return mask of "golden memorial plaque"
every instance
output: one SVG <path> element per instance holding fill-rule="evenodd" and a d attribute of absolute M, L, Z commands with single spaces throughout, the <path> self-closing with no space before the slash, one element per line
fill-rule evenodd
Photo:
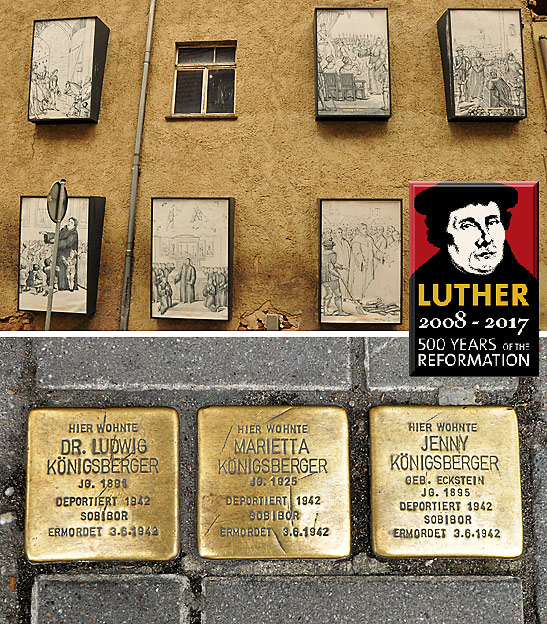
<path fill-rule="evenodd" d="M 300 406 L 227 406 L 202 408 L 198 413 L 198 546 L 200 556 L 217 559 L 237 558 L 274 559 L 297 558 L 342 558 L 350 555 L 350 517 L 348 424 L 346 412 L 340 407 Z"/>
<path fill-rule="evenodd" d="M 178 413 L 173 408 L 48 408 L 31 410 L 28 417 L 26 514 L 25 521 L 25 551 L 29 561 L 40 562 L 83 560 L 166 560 L 176 557 L 179 547 L 178 433 L 179 429 Z"/>
<path fill-rule="evenodd" d="M 515 410 L 505 407 L 380 406 L 370 409 L 372 544 L 377 555 L 385 557 L 517 557 L 522 554 L 523 535 L 518 426 Z"/>

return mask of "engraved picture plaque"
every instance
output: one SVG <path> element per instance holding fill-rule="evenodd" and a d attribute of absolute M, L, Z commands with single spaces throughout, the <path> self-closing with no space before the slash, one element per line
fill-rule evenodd
<path fill-rule="evenodd" d="M 387 557 L 518 557 L 522 554 L 523 540 L 518 430 L 516 414 L 512 408 L 502 407 L 380 406 L 370 409 L 372 541 L 376 555 Z"/>
<path fill-rule="evenodd" d="M 83 17 L 40 20 L 34 21 L 31 69 L 29 91 L 28 120 L 36 123 L 98 123 L 101 95 L 110 29 L 97 17 Z"/>
<path fill-rule="evenodd" d="M 18 270 L 19 282 L 18 309 L 45 312 L 47 308 L 49 290 L 52 276 L 54 274 L 53 312 L 92 315 L 96 312 L 105 204 L 105 197 L 69 197 L 67 211 L 61 223 L 58 251 L 54 261 L 53 256 L 55 232 L 55 224 L 49 216 L 46 197 L 21 196 L 19 239 L 19 265 Z"/>
<path fill-rule="evenodd" d="M 176 557 L 179 548 L 178 437 L 179 426 L 177 412 L 173 408 L 48 408 L 31 410 L 28 419 L 26 514 L 25 523 L 25 551 L 29 561 L 40 562 L 83 560 L 167 560 Z"/>
<path fill-rule="evenodd" d="M 402 297 L 401 260 L 402 200 L 397 199 L 320 199 L 321 236 L 320 247 L 320 323 L 371 323 L 394 324 L 401 323 L 401 301 Z"/>
<path fill-rule="evenodd" d="M 315 8 L 316 101 L 316 120 L 330 119 L 387 120 L 391 115 L 390 57 L 389 48 L 388 19 L 388 9 L 367 7 L 343 8 Z"/>
<path fill-rule="evenodd" d="M 234 219 L 234 198 L 152 198 L 152 230 L 151 317 L 166 319 L 192 319 L 226 321 L 231 319 Z"/>
<path fill-rule="evenodd" d="M 214 559 L 237 558 L 338 558 L 350 555 L 350 514 L 347 416 L 343 408 L 310 406 L 228 406 L 202 408 L 198 413 L 198 547 L 201 556 Z"/>
<path fill-rule="evenodd" d="M 468 8 L 462 9 L 448 9 L 437 23 L 444 78 L 448 121 L 518 121 L 527 117 L 525 74 L 522 31 L 523 27 L 521 9 L 505 8 Z"/>

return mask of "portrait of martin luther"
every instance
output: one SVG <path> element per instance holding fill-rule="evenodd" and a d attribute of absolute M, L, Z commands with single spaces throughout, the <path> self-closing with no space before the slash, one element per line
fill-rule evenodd
<path fill-rule="evenodd" d="M 478 306 L 534 306 L 537 287 L 537 280 L 518 260 L 506 239 L 512 216 L 510 210 L 517 206 L 519 199 L 517 188 L 504 184 L 491 182 L 478 183 L 458 182 L 441 182 L 418 193 L 414 201 L 414 210 L 426 217 L 427 240 L 440 250 L 416 270 L 411 277 L 411 295 L 418 296 L 419 307 L 432 305 L 457 307 Z M 418 285 L 418 292 L 413 291 Z"/>

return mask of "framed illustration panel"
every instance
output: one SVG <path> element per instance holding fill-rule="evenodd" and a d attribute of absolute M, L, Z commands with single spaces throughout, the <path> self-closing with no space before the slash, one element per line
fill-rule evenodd
<path fill-rule="evenodd" d="M 35 20 L 34 25 L 29 92 L 28 119 L 35 123 L 67 122 L 78 123 L 98 122 L 103 79 L 109 35 L 109 28 L 97 17 L 81 18 L 42 20 Z"/>
<path fill-rule="evenodd" d="M 527 113 L 521 18 L 520 9 L 448 9 L 438 22 L 438 31 L 442 60 L 448 121 L 517 121 L 526 117 Z"/>
<path fill-rule="evenodd" d="M 390 65 L 388 23 L 388 10 L 384 8 L 317 8 L 315 12 L 316 100 L 316 119 L 388 119 L 391 115 Z"/>
<path fill-rule="evenodd" d="M 230 198 L 152 198 L 152 255 L 151 278 L 151 318 L 217 320 L 226 321 L 231 319 L 232 262 L 234 200 Z"/>
<path fill-rule="evenodd" d="M 320 199 L 321 226 L 320 231 L 320 323 L 373 323 L 396 324 L 401 323 L 402 199 Z"/>
<path fill-rule="evenodd" d="M 52 312 L 93 315 L 96 309 L 98 282 L 105 203 L 105 197 L 69 197 L 66 215 L 62 222 L 56 263 L 52 260 L 55 226 L 48 215 L 46 197 L 33 197 L 23 196 L 21 200 L 19 251 L 19 280 L 18 309 L 28 311 L 46 311 L 53 263 L 55 266 L 55 278 Z"/>

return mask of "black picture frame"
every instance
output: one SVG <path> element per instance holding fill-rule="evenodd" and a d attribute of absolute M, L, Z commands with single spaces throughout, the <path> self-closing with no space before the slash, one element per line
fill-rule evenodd
<path fill-rule="evenodd" d="M 86 290 L 85 307 L 79 310 L 61 309 L 56 305 L 56 298 L 54 294 L 53 303 L 53 313 L 78 314 L 92 316 L 96 312 L 102 241 L 102 234 L 104 219 L 106 198 L 95 196 L 69 196 L 67 213 L 61 224 L 61 229 L 72 215 L 71 206 L 71 200 L 87 200 L 87 268 L 85 272 L 85 287 L 78 283 L 79 290 Z M 25 200 L 43 200 L 43 210 L 47 216 L 46 196 L 21 196 L 20 204 L 18 263 L 18 274 L 17 278 L 18 290 L 18 311 L 45 312 L 47 307 L 47 298 L 43 292 L 39 305 L 30 306 L 22 303 L 22 291 L 23 285 L 21 275 L 22 266 L 23 228 L 23 212 Z M 50 232 L 55 230 L 55 224 L 47 217 L 44 228 Z M 44 284 L 44 290 L 47 294 L 47 289 Z"/>
<path fill-rule="evenodd" d="M 150 256 L 151 260 L 150 273 L 150 319 L 163 319 L 177 321 L 186 320 L 195 320 L 229 322 L 232 318 L 233 284 L 233 252 L 234 230 L 235 198 L 231 197 L 151 197 L 151 251 Z M 204 208 L 207 202 L 225 202 L 226 216 L 227 221 L 226 226 L 227 277 L 226 300 L 225 310 L 218 310 L 214 312 L 209 308 L 209 312 L 202 314 L 187 312 L 181 314 L 171 308 L 176 307 L 173 296 L 173 305 L 160 314 L 154 311 L 155 303 L 159 311 L 165 306 L 155 298 L 154 289 L 154 263 L 158 264 L 154 251 L 155 237 L 154 232 L 156 209 L 155 202 L 193 202 L 197 204 L 201 203 Z M 200 286 L 195 286 L 198 290 L 200 299 L 196 298 L 195 303 L 202 300 L 204 308 L 207 296 L 203 294 L 203 290 L 199 290 Z M 205 267 L 206 261 L 200 264 L 198 271 L 204 268 L 208 270 L 214 267 Z M 175 263 L 175 268 L 181 270 L 182 266 L 179 257 L 179 264 Z M 186 304 L 180 296 L 179 307 Z M 193 262 L 195 254 L 190 253 Z M 210 280 L 207 274 L 206 286 Z M 198 284 L 197 270 L 195 283 Z M 181 284 L 182 280 L 178 280 L 177 284 Z M 216 298 L 216 293 L 210 295 Z M 183 232 L 177 236 L 184 236 Z M 171 314 L 165 314 L 171 310 Z M 201 242 L 197 241 L 198 247 Z M 188 254 L 187 250 L 183 255 Z M 205 242 L 201 241 L 205 246 Z"/>
<path fill-rule="evenodd" d="M 34 21 L 29 83 L 28 120 L 36 124 L 65 123 L 97 123 L 99 119 L 100 106 L 107 50 L 110 30 L 98 16 L 89 17 L 44 19 Z M 84 62 L 75 58 L 71 67 L 70 62 L 66 68 L 67 75 L 62 75 L 58 68 L 48 64 L 52 52 L 50 47 L 38 50 L 37 36 L 53 25 L 69 40 L 84 29 L 93 28 L 92 43 L 86 43 L 93 48 L 86 51 L 86 65 L 90 74 L 85 76 Z M 78 54 L 83 53 L 86 46 L 82 43 L 81 50 Z M 53 73 L 57 69 L 57 78 L 53 80 Z M 47 48 L 47 58 L 43 56 Z M 90 78 L 90 86 L 86 81 Z"/>
<path fill-rule="evenodd" d="M 339 7 L 337 8 L 316 8 L 314 16 L 315 80 L 315 117 L 316 121 L 331 120 L 388 120 L 392 114 L 389 26 L 388 8 Z M 327 20 L 327 12 L 343 18 L 347 22 L 359 16 L 370 16 L 368 33 L 363 19 L 362 29 L 353 27 L 359 34 L 354 33 L 349 39 L 352 46 L 353 58 L 342 57 L 341 46 L 337 48 L 336 35 L 336 20 Z M 372 26 L 373 15 L 385 15 L 385 30 L 383 23 Z M 324 71 L 331 66 L 332 72 Z M 339 28 L 344 29 L 341 22 Z"/>
<path fill-rule="evenodd" d="M 399 198 L 320 198 L 318 202 L 320 219 L 319 236 L 319 274 L 318 297 L 318 316 L 320 324 L 371 324 L 400 325 L 402 320 L 403 250 L 403 201 Z M 391 227 L 400 236 L 396 245 L 387 252 L 387 248 L 378 250 L 377 260 L 382 266 L 382 274 L 378 274 L 366 285 L 360 285 L 362 293 L 373 298 L 367 301 L 358 294 L 353 292 L 353 284 L 357 284 L 367 270 L 374 272 L 374 263 L 369 268 L 365 267 L 352 272 L 352 259 L 358 255 L 358 251 L 352 249 L 353 241 L 348 238 L 342 243 L 342 235 L 325 236 L 326 230 L 336 228 L 359 229 L 367 216 L 374 221 L 373 227 Z M 325 306 L 338 308 L 335 292 L 336 284 L 328 290 L 323 283 L 328 280 L 326 274 L 324 241 L 330 239 L 338 246 L 346 250 L 343 258 L 337 255 L 334 261 L 345 268 L 338 270 L 338 285 L 340 289 L 342 312 L 348 314 L 347 308 L 353 308 L 357 314 L 341 315 L 339 310 L 333 310 L 333 314 L 326 313 Z M 394 269 L 398 287 L 389 292 L 387 300 L 378 300 L 377 292 L 388 282 L 384 273 L 388 273 Z M 375 213 L 373 218 L 367 215 L 352 216 L 358 214 L 358 203 L 362 203 L 364 208 L 367 204 Z M 398 217 L 395 221 L 392 215 L 382 214 L 382 204 L 389 204 Z M 332 208 L 328 217 L 325 202 L 336 202 L 338 206 Z M 347 215 L 343 209 L 343 205 L 354 203 Z M 324 300 L 330 293 L 331 297 L 328 303 Z M 325 227 L 327 219 L 330 219 L 329 228 Z"/>
<path fill-rule="evenodd" d="M 467 8 L 448 9 L 437 22 L 437 27 L 442 61 L 448 121 L 519 121 L 527 117 L 527 106 L 522 29 L 522 14 L 520 9 Z M 487 21 L 494 21 L 494 13 L 498 14 L 499 22 L 498 32 L 488 27 Z M 461 28 L 465 16 L 467 12 L 468 22 L 465 28 Z M 502 18 L 504 14 L 509 18 L 509 13 L 514 13 L 513 20 Z M 503 31 L 503 37 L 498 34 Z"/>

